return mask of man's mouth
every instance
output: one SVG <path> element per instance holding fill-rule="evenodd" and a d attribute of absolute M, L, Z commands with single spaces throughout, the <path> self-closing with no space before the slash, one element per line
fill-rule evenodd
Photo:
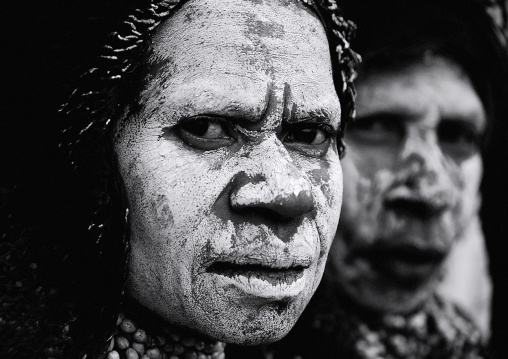
<path fill-rule="evenodd" d="M 447 254 L 442 251 L 431 248 L 419 248 L 408 245 L 399 245 L 395 246 L 389 245 L 376 245 L 361 254 L 370 264 L 373 269 L 385 277 L 393 280 L 403 286 L 418 286 L 432 277 L 436 270 L 442 263 Z"/>
<path fill-rule="evenodd" d="M 394 212 L 404 216 L 410 216 L 425 219 L 438 216 L 452 206 L 452 200 L 449 193 L 445 192 L 429 193 L 415 193 L 405 188 L 398 188 L 389 192 L 384 199 L 384 206 L 386 210 Z"/>

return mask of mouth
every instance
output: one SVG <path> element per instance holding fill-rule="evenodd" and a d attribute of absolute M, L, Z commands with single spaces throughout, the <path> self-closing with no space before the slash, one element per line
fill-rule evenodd
<path fill-rule="evenodd" d="M 438 205 L 434 203 L 428 201 L 424 201 L 419 199 L 395 199 L 391 200 L 385 200 L 385 206 L 386 210 L 392 211 L 400 215 L 406 215 L 411 216 L 416 218 L 429 219 L 433 217 L 438 215 L 446 209 L 446 206 L 442 205 Z"/>
<path fill-rule="evenodd" d="M 449 196 L 445 193 L 437 193 L 430 195 L 415 194 L 404 188 L 398 188 L 400 189 L 393 190 L 387 195 L 384 201 L 384 206 L 386 210 L 392 211 L 401 215 L 406 215 L 418 218 L 427 219 L 439 215 L 451 206 Z"/>
<path fill-rule="evenodd" d="M 261 264 L 240 264 L 225 262 L 216 262 L 206 269 L 208 273 L 213 273 L 232 278 L 236 276 L 255 277 L 263 280 L 273 285 L 290 284 L 296 281 L 302 277 L 305 267 L 298 265 L 290 267 L 282 268 L 269 267 Z"/>
<path fill-rule="evenodd" d="M 220 277 L 226 282 L 236 287 L 237 289 L 251 297 L 266 299 L 274 301 L 289 301 L 301 293 L 305 288 L 305 270 L 310 266 L 306 265 L 275 266 L 256 263 L 235 263 L 222 261 L 218 261 L 207 267 L 206 272 Z"/>
<path fill-rule="evenodd" d="M 378 245 L 360 254 L 361 256 L 368 261 L 373 269 L 384 277 L 394 281 L 398 285 L 406 287 L 417 287 L 430 279 L 444 260 L 446 254 L 442 251 L 431 248 L 419 248 L 408 245 L 399 245 L 395 246 L 389 245 Z"/>

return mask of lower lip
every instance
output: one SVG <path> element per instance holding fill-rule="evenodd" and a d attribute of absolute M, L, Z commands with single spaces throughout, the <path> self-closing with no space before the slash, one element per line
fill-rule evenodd
<path fill-rule="evenodd" d="M 278 271 L 270 270 L 243 271 L 233 270 L 225 272 L 212 272 L 210 273 L 219 276 L 227 283 L 233 285 L 238 289 L 248 295 L 255 297 L 273 301 L 289 301 L 303 292 L 306 286 L 305 273 L 305 269 L 292 270 L 291 269 Z"/>

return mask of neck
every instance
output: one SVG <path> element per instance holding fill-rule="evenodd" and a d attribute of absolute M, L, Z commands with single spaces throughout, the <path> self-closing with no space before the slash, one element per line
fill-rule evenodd
<path fill-rule="evenodd" d="M 133 311 L 123 307 L 123 311 L 119 316 L 116 324 L 116 328 L 109 347 L 107 359 L 173 359 L 184 358 L 207 359 L 225 359 L 224 351 L 225 343 L 205 337 L 187 330 L 173 326 L 158 319 L 152 314 L 142 310 Z"/>

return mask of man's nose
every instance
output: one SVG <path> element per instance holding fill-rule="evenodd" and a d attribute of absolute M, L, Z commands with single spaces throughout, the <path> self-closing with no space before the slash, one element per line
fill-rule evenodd
<path fill-rule="evenodd" d="M 298 218 L 313 210 L 315 205 L 310 182 L 305 173 L 294 164 L 289 154 L 282 144 L 275 135 L 271 135 L 253 148 L 249 155 L 249 164 L 247 169 L 237 174 L 234 180 L 233 188 L 230 194 L 230 204 L 234 210 L 250 210 L 270 216 L 287 219 Z"/>
<path fill-rule="evenodd" d="M 413 128 L 408 129 L 407 135 L 402 147 L 399 160 L 399 173 L 404 176 L 405 185 L 413 189 L 417 189 L 422 186 L 427 187 L 438 184 L 440 177 L 444 172 L 444 157 L 440 148 L 435 132 L 430 129 Z"/>

